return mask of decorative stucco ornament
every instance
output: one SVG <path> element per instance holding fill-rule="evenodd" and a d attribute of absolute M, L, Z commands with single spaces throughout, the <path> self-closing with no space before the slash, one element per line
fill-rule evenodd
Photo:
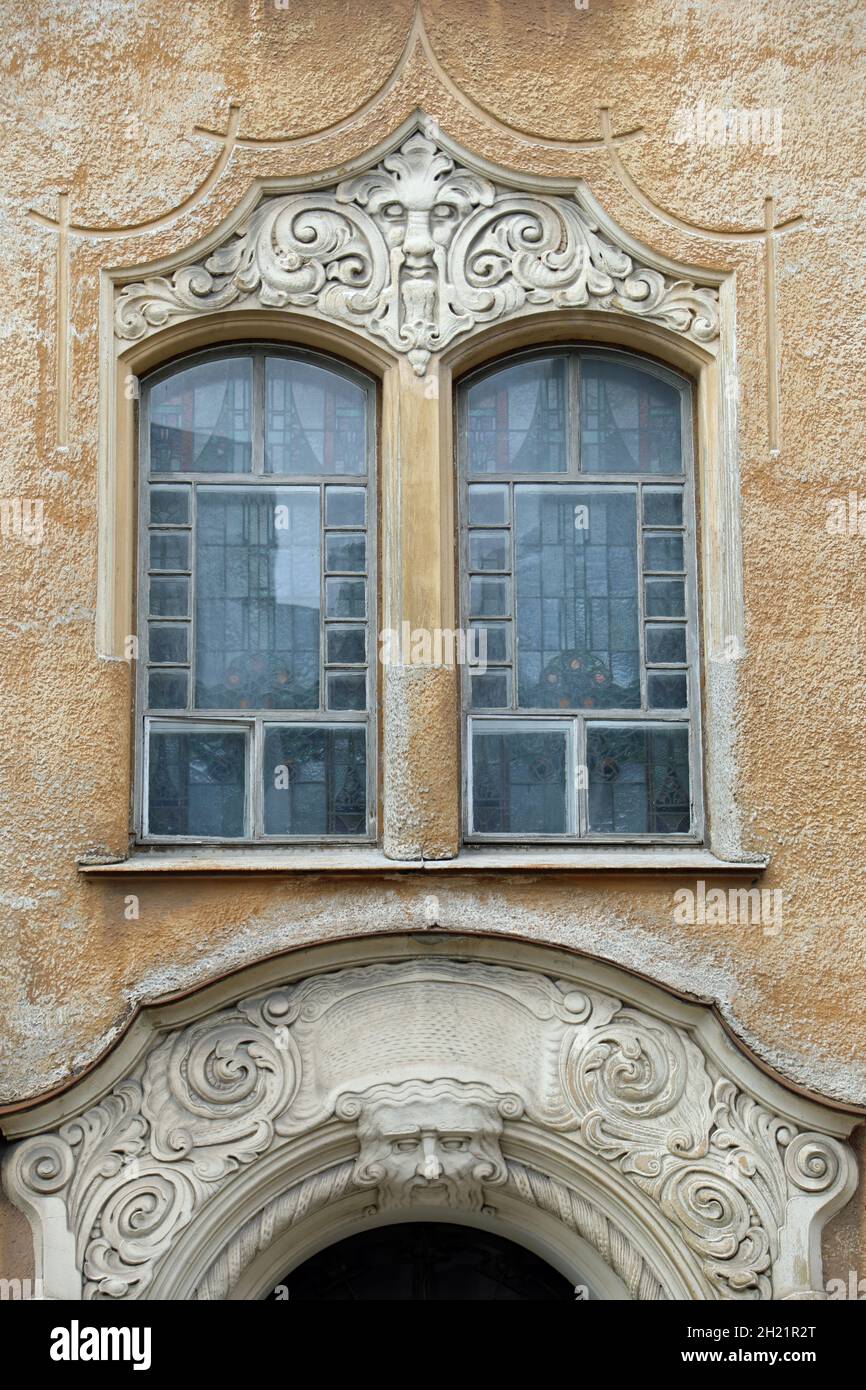
<path fill-rule="evenodd" d="M 697 1298 L 771 1298 L 798 1295 L 817 1244 L 812 1226 L 828 1203 L 841 1201 L 855 1180 L 852 1153 L 831 1135 L 800 1130 L 726 1077 L 690 1030 L 603 993 L 521 969 L 445 959 L 352 967 L 275 989 L 173 1030 L 150 1047 L 130 1074 L 83 1114 L 12 1147 L 5 1169 L 6 1190 L 44 1232 L 43 1278 L 54 1278 L 64 1257 L 84 1299 L 164 1296 L 173 1260 L 183 1279 L 185 1234 L 191 1226 L 197 1243 L 216 1209 L 223 1214 L 208 1266 L 184 1296 L 217 1297 L 272 1237 L 337 1199 L 356 1194 L 359 1214 L 396 1210 L 495 1213 L 498 1200 L 524 1203 L 547 1213 L 591 1246 L 637 1298 L 665 1297 L 664 1251 L 674 1250 Z M 254 1201 L 257 1164 L 267 1190 L 256 1209 L 238 1203 Z M 613 1191 L 618 1203 L 604 1211 L 602 1194 Z"/>
<path fill-rule="evenodd" d="M 204 260 L 122 288 L 115 299 L 115 330 L 120 339 L 137 339 L 179 317 L 255 305 L 301 309 L 343 323 L 406 354 L 416 373 L 424 374 L 431 355 L 476 326 L 542 309 L 585 306 L 634 314 L 706 343 L 720 332 L 717 291 L 670 277 L 635 260 L 604 237 L 578 198 L 517 192 L 455 163 L 455 159 L 422 133 L 414 133 L 370 171 L 342 181 L 334 189 L 266 198 L 238 231 Z"/>

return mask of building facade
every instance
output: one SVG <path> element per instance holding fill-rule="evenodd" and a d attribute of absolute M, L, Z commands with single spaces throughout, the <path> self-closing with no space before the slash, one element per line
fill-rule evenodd
<path fill-rule="evenodd" d="M 460 1296 L 742 1301 L 850 1297 L 863 1259 L 862 865 L 863 553 L 858 202 L 863 84 L 855 6 L 548 0 L 531 13 L 513 1 L 190 5 L 179 22 L 154 0 L 5 9 L 11 119 L 3 179 L 7 257 L 2 542 L 6 692 L 0 1273 L 56 1299 L 257 1299 L 292 1286 L 339 1298 L 383 1268 L 382 1297 L 421 1297 L 462 1277 Z"/>

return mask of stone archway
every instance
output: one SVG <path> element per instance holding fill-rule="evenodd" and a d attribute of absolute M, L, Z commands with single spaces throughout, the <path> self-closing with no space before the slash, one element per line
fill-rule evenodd
<path fill-rule="evenodd" d="M 507 1234 L 547 1257 L 577 1283 L 583 1275 L 601 1298 L 808 1298 L 821 1290 L 820 1229 L 852 1193 L 857 1171 L 844 1139 L 855 1120 L 785 1091 L 734 1049 L 710 1013 L 606 966 L 542 948 L 517 948 L 500 943 L 409 939 L 345 947 L 343 964 L 314 951 L 270 963 L 268 984 L 245 993 L 243 975 L 232 981 L 233 999 L 209 1010 L 187 1000 L 188 1021 L 146 1027 L 137 1060 L 90 1104 L 14 1146 L 4 1167 L 7 1191 L 32 1219 L 46 1295 L 117 1299 L 263 1297 L 285 1268 L 364 1226 L 409 1219 L 465 1221 Z"/>

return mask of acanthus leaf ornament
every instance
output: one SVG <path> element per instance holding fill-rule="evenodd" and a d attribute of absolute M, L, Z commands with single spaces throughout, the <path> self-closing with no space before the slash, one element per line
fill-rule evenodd
<path fill-rule="evenodd" d="M 804 1288 L 816 1216 L 853 1188 L 854 1158 L 839 1141 L 813 1127 L 801 1128 L 727 1077 L 695 1031 L 600 989 L 512 967 L 438 958 L 355 966 L 280 986 L 177 1028 L 153 1043 L 130 1074 L 81 1114 L 12 1147 L 5 1167 L 7 1190 L 24 1210 L 61 1223 L 74 1237 L 74 1271 L 85 1298 L 136 1299 L 162 1295 L 159 1279 L 192 1225 L 215 1209 L 234 1210 L 239 1190 L 249 1190 L 256 1163 L 268 1174 L 267 1195 L 289 1191 L 260 1219 L 245 1209 L 236 1256 L 252 1259 L 277 1224 L 303 1221 L 307 1206 L 358 1195 L 370 1210 L 489 1211 L 505 1191 L 555 1216 L 594 1246 L 637 1296 L 656 1298 L 664 1288 L 658 1251 L 672 1246 L 694 1275 L 695 1298 L 766 1299 Z M 603 1190 L 616 1192 L 618 1206 L 603 1218 L 583 1175 L 604 1171 Z M 235 1238 L 230 1230 L 215 1256 L 220 1273 L 201 1287 L 223 1289 L 237 1259 L 221 1260 Z M 320 1141 L 329 1156 L 298 1172 L 292 1154 L 314 1155 Z M 549 1153 L 558 1155 L 552 1172 L 541 1171 Z M 286 1174 L 282 1190 L 272 1184 L 278 1171 Z"/>
<path fill-rule="evenodd" d="M 203 260 L 120 288 L 115 305 L 115 332 L 119 339 L 138 339 L 180 317 L 254 305 L 299 309 L 348 325 L 406 355 L 417 375 L 424 375 L 431 355 L 478 325 L 546 308 L 587 307 L 633 314 L 705 343 L 719 335 L 719 312 L 717 291 L 637 263 L 625 250 L 607 241 L 578 198 L 515 191 L 463 166 L 431 139 L 416 132 L 371 170 L 344 180 L 328 190 L 272 196 L 263 201 L 234 235 Z"/>

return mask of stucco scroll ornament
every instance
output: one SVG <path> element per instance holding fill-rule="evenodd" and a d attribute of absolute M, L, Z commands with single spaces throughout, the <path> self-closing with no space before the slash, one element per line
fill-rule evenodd
<path fill-rule="evenodd" d="M 142 1086 L 131 1078 L 119 1084 L 106 1098 L 53 1133 L 26 1141 L 13 1154 L 13 1177 L 17 1189 L 45 1198 L 63 1198 L 67 1225 L 75 1235 L 75 1264 L 84 1274 L 82 1291 L 84 1299 L 138 1297 L 150 1283 L 156 1263 L 167 1252 L 176 1234 L 187 1225 L 208 1189 L 187 1164 L 168 1168 L 149 1152 L 149 1123 L 142 1113 Z"/>
<path fill-rule="evenodd" d="M 712 1080 L 701 1052 L 687 1034 L 625 1008 L 583 1046 L 574 1047 L 566 1063 L 565 1078 L 579 1121 L 581 1142 L 618 1166 L 679 1229 L 687 1245 L 699 1256 L 705 1278 L 720 1298 L 773 1298 L 773 1273 L 789 1206 L 799 1193 L 818 1193 L 828 1189 L 838 1180 L 843 1161 L 838 1144 L 827 1136 L 804 1133 L 754 1100 L 724 1077 Z"/>
<path fill-rule="evenodd" d="M 25 1142 L 17 1152 L 18 1183 L 30 1192 L 63 1196 L 69 1225 L 76 1235 L 76 1264 L 84 1271 L 84 1298 L 139 1298 L 151 1281 L 156 1266 L 176 1236 L 229 1175 L 264 1152 L 274 1140 L 274 1118 L 291 1102 L 298 1080 L 297 1056 L 289 1036 L 257 1029 L 244 1014 L 232 1009 L 175 1033 L 150 1051 L 139 1076 L 120 1083 L 105 1099 L 49 1136 Z"/>
<path fill-rule="evenodd" d="M 534 307 L 592 307 L 629 312 L 652 320 L 703 342 L 712 340 L 719 332 L 718 302 L 715 292 L 684 281 L 671 281 L 654 269 L 636 266 L 629 255 L 604 241 L 593 221 L 575 204 L 560 198 L 499 196 L 493 207 L 469 217 L 455 237 L 448 263 L 455 301 L 471 313 L 474 323 L 504 318 Z"/>
<path fill-rule="evenodd" d="M 200 263 L 179 269 L 170 277 L 157 277 L 123 288 L 116 303 L 115 324 L 117 337 L 136 339 L 186 313 L 218 311 L 253 299 L 264 307 L 316 307 L 323 315 L 363 327 L 380 301 L 388 276 L 388 257 L 377 227 L 359 207 L 341 207 L 331 195 L 294 195 L 265 200 L 235 236 Z"/>
<path fill-rule="evenodd" d="M 269 307 L 295 307 L 346 323 L 406 354 L 416 374 L 424 374 L 431 355 L 476 325 L 545 307 L 593 307 L 639 315 L 705 343 L 720 332 L 717 292 L 636 263 L 631 255 L 605 240 L 577 198 L 516 193 L 461 165 L 429 138 L 416 132 L 371 170 L 338 183 L 334 189 L 269 197 L 227 242 L 202 261 L 121 288 L 115 306 L 115 332 L 120 339 L 137 339 L 179 317 L 257 303 Z"/>
<path fill-rule="evenodd" d="M 296 1091 L 300 1072 L 299 1057 L 287 1029 L 277 1033 L 256 1026 L 241 1009 L 198 1023 L 167 1039 L 150 1054 L 145 1067 L 142 1112 L 150 1122 L 150 1148 L 155 1158 L 170 1161 L 189 1157 L 198 1176 L 209 1181 L 219 1180 L 268 1149 L 273 1139 L 276 1118 L 288 1107 Z"/>

